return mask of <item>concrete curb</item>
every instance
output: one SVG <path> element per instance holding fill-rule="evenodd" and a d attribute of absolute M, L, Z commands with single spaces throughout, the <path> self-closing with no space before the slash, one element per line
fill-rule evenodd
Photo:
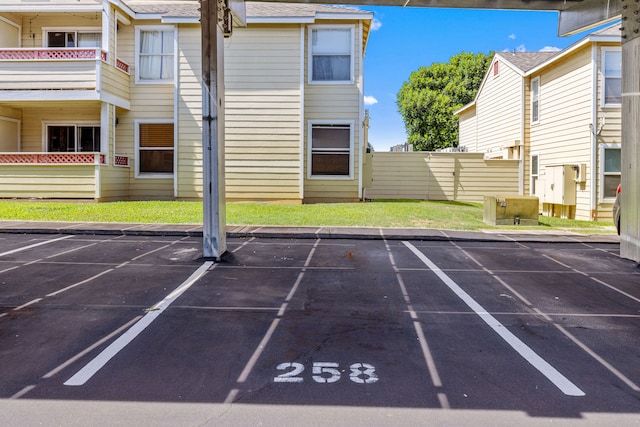
<path fill-rule="evenodd" d="M 317 227 L 253 226 L 227 226 L 227 238 L 245 238 L 320 239 L 397 240 L 454 241 L 505 242 L 590 243 L 619 243 L 619 236 L 604 234 L 585 235 L 574 233 L 551 232 L 542 230 L 510 230 L 485 232 L 481 231 L 464 231 L 425 229 L 411 229 L 352 227 Z M 194 224 L 143 224 L 46 222 L 0 221 L 0 233 L 25 234 L 61 234 L 94 235 L 157 236 L 203 237 L 202 225 Z"/>

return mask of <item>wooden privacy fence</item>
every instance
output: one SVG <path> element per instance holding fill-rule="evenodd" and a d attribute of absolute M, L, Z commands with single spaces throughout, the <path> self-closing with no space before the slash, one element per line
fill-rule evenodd
<path fill-rule="evenodd" d="M 399 152 L 375 152 L 367 155 L 364 167 L 363 184 L 365 188 L 364 195 L 365 199 L 408 199 L 431 200 L 466 201 L 482 202 L 484 195 L 519 195 L 519 160 L 486 160 L 482 153 Z"/>

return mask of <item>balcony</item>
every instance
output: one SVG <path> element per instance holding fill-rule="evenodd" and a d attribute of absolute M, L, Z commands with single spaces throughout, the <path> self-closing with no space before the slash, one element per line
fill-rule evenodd
<path fill-rule="evenodd" d="M 129 176 L 129 156 L 116 154 L 113 158 L 112 169 L 106 163 L 106 155 L 102 153 L 47 152 L 43 153 L 24 152 L 22 153 L 0 153 L 0 198 L 11 198 L 74 199 L 86 199 L 101 200 L 103 191 L 112 195 L 116 194 L 115 198 L 122 198 L 125 190 L 117 186 L 113 188 L 113 183 L 108 179 L 102 179 L 104 173 L 117 183 Z"/>
<path fill-rule="evenodd" d="M 116 58 L 114 65 L 109 64 L 108 53 L 98 48 L 77 48 L 61 49 L 39 48 L 20 49 L 0 49 L 0 101 L 16 101 L 46 99 L 50 98 L 54 100 L 65 99 L 100 100 L 102 93 L 109 94 L 111 98 L 121 99 L 120 106 L 128 109 L 129 91 L 129 64 Z M 68 93 L 48 93 L 43 97 L 42 91 L 77 91 L 73 94 Z"/>

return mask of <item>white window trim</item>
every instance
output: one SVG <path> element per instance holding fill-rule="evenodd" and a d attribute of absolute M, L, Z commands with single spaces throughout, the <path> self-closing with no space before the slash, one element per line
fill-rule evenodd
<path fill-rule="evenodd" d="M 77 36 L 77 33 L 98 33 L 102 35 L 102 27 L 70 27 L 42 27 L 42 47 L 47 49 L 47 42 L 48 40 L 47 33 L 52 32 L 60 31 L 61 32 L 75 32 Z M 58 49 L 78 49 L 77 45 L 75 48 L 70 48 L 66 47 L 62 48 L 55 48 Z M 105 44 L 104 37 L 101 37 L 101 45 Z M 102 46 L 99 47 L 94 49 L 102 49 Z M 76 38 L 76 46 L 77 44 L 77 37 Z"/>
<path fill-rule="evenodd" d="M 621 149 L 621 144 L 617 143 L 604 143 L 599 145 L 599 179 L 598 194 L 598 198 L 600 202 L 609 202 L 613 203 L 615 200 L 615 196 L 609 197 L 604 197 L 605 158 L 605 149 Z M 621 171 L 616 174 L 621 176 Z"/>
<path fill-rule="evenodd" d="M 98 127 L 102 129 L 102 125 L 100 121 L 72 121 L 66 120 L 64 121 L 42 121 L 42 152 L 49 152 L 48 149 L 47 128 L 50 126 L 75 126 L 76 128 L 86 126 Z M 103 139 L 101 133 L 100 149 L 99 153 L 106 154 L 105 146 L 105 142 Z M 77 153 L 83 153 L 80 151 L 74 151 Z M 76 132 L 76 139 L 78 136 L 78 132 Z"/>
<path fill-rule="evenodd" d="M 537 178 L 538 184 L 539 186 L 540 184 L 540 156 L 539 152 L 531 152 L 529 157 L 530 179 L 529 193 L 531 196 L 535 196 L 535 194 L 532 190 L 534 186 L 534 184 L 533 186 L 534 178 Z M 533 173 L 532 167 L 533 163 L 533 159 L 534 157 L 538 157 L 537 158 L 538 169 L 536 174 Z"/>
<path fill-rule="evenodd" d="M 307 64 L 308 84 L 313 85 L 338 85 L 355 84 L 355 47 L 354 49 L 355 42 L 354 38 L 355 30 L 355 25 L 312 25 L 308 27 L 308 43 Z M 351 48 L 350 57 L 350 80 L 336 81 L 324 81 L 326 80 L 319 81 L 313 80 L 313 67 L 312 34 L 313 30 L 321 30 L 323 29 L 331 30 L 332 29 L 349 29 L 351 39 L 350 44 Z"/>
<path fill-rule="evenodd" d="M 354 165 L 355 161 L 354 138 L 355 121 L 351 120 L 309 120 L 307 124 L 307 178 L 310 180 L 354 180 Z M 350 129 L 349 138 L 349 175 L 312 175 L 312 131 L 314 125 L 349 125 Z"/>
<path fill-rule="evenodd" d="M 600 85 L 601 89 L 600 100 L 600 104 L 602 108 L 621 108 L 621 103 L 606 103 L 605 92 L 605 83 L 606 79 L 605 70 L 606 63 L 605 58 L 605 52 L 621 52 L 621 47 L 601 47 L 601 80 Z"/>
<path fill-rule="evenodd" d="M 540 109 L 541 101 L 540 103 L 541 97 L 541 87 L 540 78 L 539 76 L 532 79 L 530 85 L 531 85 L 530 96 L 530 115 L 531 125 L 540 123 L 540 113 L 541 107 Z M 537 111 L 538 115 L 537 120 L 534 121 L 533 116 L 533 106 L 534 102 L 533 95 L 533 91 L 532 89 L 534 82 L 537 82 L 538 87 L 538 91 L 537 102 L 538 102 Z"/>
<path fill-rule="evenodd" d="M 135 27 L 134 47 L 135 51 L 135 83 L 142 85 L 173 85 L 176 80 L 176 74 L 175 72 L 178 48 L 177 45 L 177 34 L 178 32 L 176 27 L 171 25 L 140 25 Z M 172 79 L 162 80 L 149 80 L 147 79 L 141 80 L 139 74 L 140 54 L 139 50 L 140 40 L 140 31 L 173 31 L 173 41 L 174 45 L 173 50 L 173 67 L 174 71 Z"/>
<path fill-rule="evenodd" d="M 135 172 L 135 178 L 140 179 L 164 179 L 173 178 L 175 175 L 175 159 L 177 152 L 175 133 L 175 121 L 172 119 L 136 119 L 134 122 L 134 138 Z M 174 173 L 140 173 L 140 162 L 139 127 L 140 124 L 174 124 L 174 133 L 173 137 L 174 141 L 173 149 L 174 155 Z"/>

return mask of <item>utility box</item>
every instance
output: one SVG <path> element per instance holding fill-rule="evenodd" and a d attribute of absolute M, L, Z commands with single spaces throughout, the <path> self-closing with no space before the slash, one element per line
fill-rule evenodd
<path fill-rule="evenodd" d="M 576 205 L 576 170 L 574 165 L 555 165 L 546 167 L 546 177 L 545 177 L 543 202 L 556 205 L 562 205 L 569 206 Z"/>
<path fill-rule="evenodd" d="M 530 196 L 520 196 L 516 195 L 510 196 L 488 196 L 484 195 L 484 214 L 483 221 L 490 225 L 525 225 L 527 226 L 538 225 L 539 203 L 538 197 Z"/>

